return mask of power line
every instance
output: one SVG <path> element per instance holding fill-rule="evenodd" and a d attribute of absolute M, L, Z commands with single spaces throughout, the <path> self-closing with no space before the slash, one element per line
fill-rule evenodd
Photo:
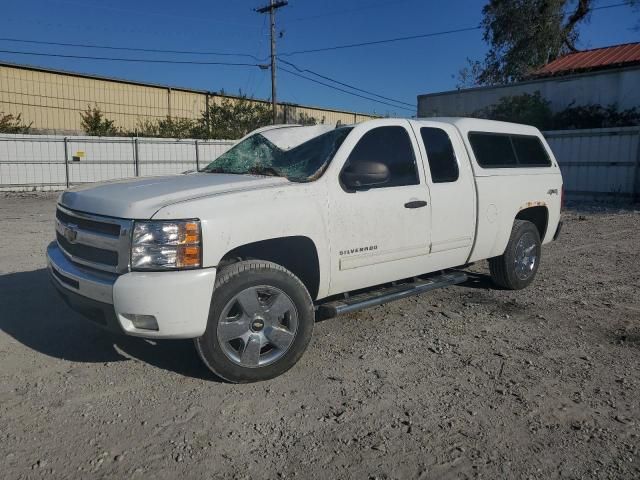
<path fill-rule="evenodd" d="M 478 30 L 483 27 L 478 26 L 473 27 L 469 27 L 451 30 L 427 33 L 401 37 L 365 42 L 341 45 L 312 49 L 294 51 L 282 53 L 281 56 L 291 56 L 299 54 L 312 53 L 335 50 L 352 48 L 365 46 L 390 43 L 415 39 L 431 37 Z"/>
<path fill-rule="evenodd" d="M 383 7 L 387 7 L 391 6 L 395 7 L 399 3 L 406 3 L 413 0 L 397 0 L 392 4 L 388 2 L 388 1 L 366 5 L 363 5 L 358 7 L 340 10 L 332 11 L 324 13 L 303 17 L 297 17 L 288 20 L 294 22 L 304 21 L 331 16 L 341 15 L 345 14 L 358 12 L 363 10 L 372 9 Z"/>
<path fill-rule="evenodd" d="M 623 3 L 619 3 L 606 5 L 595 7 L 590 8 L 589 11 L 600 10 L 605 9 L 619 7 L 623 6 L 627 6 L 631 5 L 627 2 L 621 2 Z"/>
<path fill-rule="evenodd" d="M 151 53 L 159 53 L 218 56 L 234 56 L 250 58 L 258 62 L 265 61 L 267 57 L 261 58 L 251 54 L 242 52 L 229 52 L 185 50 L 156 49 L 128 47 L 122 47 L 93 44 L 56 42 L 4 37 L 0 41 L 56 46 L 61 46 L 94 49 L 102 49 L 118 51 L 127 51 Z M 459 29 L 421 34 L 410 36 L 358 43 L 334 46 L 315 49 L 297 51 L 285 53 L 281 53 L 280 56 L 289 56 L 304 53 L 312 53 L 324 51 L 395 42 L 400 41 L 466 32 L 481 29 L 481 26 L 476 26 Z M 592 7 L 589 11 L 602 10 L 630 5 L 627 2 Z M 358 9 L 351 9 L 354 11 Z"/>
<path fill-rule="evenodd" d="M 269 13 L 270 23 L 270 59 L 271 81 L 272 90 L 271 95 L 273 124 L 277 124 L 277 111 L 276 88 L 276 31 L 275 16 L 277 9 L 284 7 L 288 5 L 288 0 L 270 0 L 268 5 L 258 8 L 255 11 L 260 14 Z"/>
<path fill-rule="evenodd" d="M 362 95 L 335 86 L 295 72 L 282 67 L 279 69 L 290 74 L 304 79 L 327 87 L 332 89 L 337 90 L 350 95 L 358 97 L 377 103 L 384 104 L 390 106 L 394 108 L 406 110 L 415 113 L 415 108 L 410 109 L 410 108 L 398 106 L 387 102 Z"/>
<path fill-rule="evenodd" d="M 414 108 L 414 104 L 398 100 L 388 97 L 366 90 L 354 86 L 337 80 L 318 73 L 308 69 L 304 69 L 299 67 L 292 63 L 281 59 L 279 61 L 288 65 L 292 67 L 300 73 L 305 72 L 311 73 L 313 75 L 349 88 L 370 95 L 386 100 Z"/>
<path fill-rule="evenodd" d="M 30 27 L 37 26 L 47 28 L 62 29 L 66 35 L 70 31 L 77 33 L 80 31 L 89 32 L 91 37 L 98 31 L 113 35 L 114 33 L 135 34 L 142 34 L 156 37 L 160 37 L 164 40 L 169 37 L 177 37 L 193 39 L 195 34 L 200 39 L 202 33 L 206 32 L 206 39 L 211 40 L 211 28 L 204 30 L 202 26 L 190 25 L 189 30 L 179 29 L 150 30 L 146 28 L 131 28 L 100 25 L 94 22 L 89 25 L 69 22 L 62 23 L 58 22 L 46 22 L 22 15 L 23 16 L 10 17 L 4 16 L 0 18 L 4 23 L 13 25 L 23 23 L 28 23 Z M 158 28 L 157 24 L 153 24 L 154 28 Z"/>
<path fill-rule="evenodd" d="M 156 59 L 126 58 L 103 57 L 59 54 L 33 52 L 29 52 L 6 50 L 0 50 L 0 53 L 4 53 L 20 55 L 27 55 L 48 57 L 95 60 L 108 61 L 115 61 L 141 63 L 177 64 L 206 65 L 244 66 L 260 67 L 264 67 L 260 64 L 237 62 L 221 62 L 199 61 L 184 61 L 178 60 Z"/>
<path fill-rule="evenodd" d="M 263 34 L 266 26 L 266 22 L 267 18 L 263 16 L 263 22 L 261 27 L 256 56 L 253 56 L 253 58 L 259 58 L 257 56 L 261 54 L 263 42 L 264 42 L 264 38 Z M 253 82 L 254 76 L 255 78 L 256 71 L 252 69 L 249 74 L 245 87 L 245 92 L 249 94 L 250 86 Z M 255 91 L 251 94 L 255 93 Z"/>
<path fill-rule="evenodd" d="M 291 56 L 300 54 L 313 53 L 360 47 L 374 45 L 384 44 L 417 39 L 468 32 L 483 29 L 481 25 L 463 28 L 405 36 L 371 41 L 325 47 L 287 52 L 281 53 L 280 56 Z M 589 11 L 600 10 L 624 6 L 628 6 L 628 2 L 619 3 L 599 6 L 590 8 Z"/>
<path fill-rule="evenodd" d="M 243 23 L 215 18 L 206 16 L 189 16 L 146 10 L 145 11 L 102 5 L 94 4 L 86 1 L 80 2 L 65 0 L 58 0 L 56 2 L 73 6 L 78 6 L 83 8 L 98 9 L 110 11 L 128 13 L 138 15 L 141 17 L 155 16 L 169 19 L 173 21 L 180 19 L 191 21 L 195 21 L 239 26 L 246 27 L 250 27 L 254 26 L 247 23 Z"/>
<path fill-rule="evenodd" d="M 247 53 L 222 52 L 202 51 L 174 50 L 155 49 L 126 47 L 120 47 L 103 45 L 89 44 L 84 44 L 57 42 L 43 41 L 13 38 L 0 38 L 0 41 L 45 45 L 54 46 L 61 46 L 82 48 L 99 49 L 153 53 L 187 54 L 192 55 L 228 56 L 239 56 L 251 58 L 257 61 L 265 60 Z"/>

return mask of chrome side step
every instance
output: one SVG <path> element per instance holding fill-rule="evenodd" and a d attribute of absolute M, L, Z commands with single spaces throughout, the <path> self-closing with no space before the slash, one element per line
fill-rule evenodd
<path fill-rule="evenodd" d="M 331 318 L 339 315 L 353 312 L 370 307 L 379 305 L 429 291 L 457 284 L 464 283 L 468 278 L 467 274 L 460 272 L 452 272 L 426 278 L 419 278 L 412 282 L 397 284 L 368 291 L 336 300 L 332 300 L 318 305 L 318 313 L 324 318 Z"/>

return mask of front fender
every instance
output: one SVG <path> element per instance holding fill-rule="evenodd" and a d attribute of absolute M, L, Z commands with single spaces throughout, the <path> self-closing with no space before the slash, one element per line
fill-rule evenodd
<path fill-rule="evenodd" d="M 319 296 L 328 290 L 328 280 L 329 264 L 326 225 L 326 196 L 325 189 L 321 182 L 291 183 L 266 189 L 230 193 L 187 201 L 162 208 L 154 215 L 153 219 L 199 218 L 202 226 L 203 246 L 203 267 L 216 267 L 227 252 L 242 246 L 259 241 L 294 236 L 304 236 L 313 241 L 317 251 L 320 271 Z"/>

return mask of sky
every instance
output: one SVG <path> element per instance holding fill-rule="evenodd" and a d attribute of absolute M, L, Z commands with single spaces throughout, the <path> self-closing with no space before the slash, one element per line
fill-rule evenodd
<path fill-rule="evenodd" d="M 256 98 L 271 98 L 270 72 L 254 66 L 138 63 L 14 54 L 6 51 L 32 52 L 69 55 L 209 62 L 266 63 L 269 52 L 269 18 L 254 11 L 269 0 L 184 0 L 180 2 L 165 0 L 4 0 L 0 22 L 0 61 L 4 61 L 160 84 L 235 94 L 240 91 Z M 455 89 L 458 74 L 468 58 L 482 59 L 487 49 L 480 30 L 463 32 L 386 44 L 302 54 L 291 54 L 296 51 L 474 27 L 480 23 L 485 0 L 289 0 L 289 5 L 277 11 L 277 49 L 283 59 L 297 66 L 386 97 L 415 106 L 417 95 Z M 278 70 L 277 100 L 368 113 L 410 116 L 416 107 L 401 109 L 343 93 Z M 592 12 L 589 22 L 581 26 L 578 46 L 583 49 L 639 41 L 640 33 L 636 28 L 640 13 L 623 6 Z M 245 56 L 224 56 L 124 51 L 22 43 L 7 39 L 14 39 L 148 49 L 237 53 Z M 622 0 L 595 0 L 595 6 L 617 4 Z M 321 77 L 305 74 L 326 83 Z M 295 71 L 289 64 L 283 67 Z"/>

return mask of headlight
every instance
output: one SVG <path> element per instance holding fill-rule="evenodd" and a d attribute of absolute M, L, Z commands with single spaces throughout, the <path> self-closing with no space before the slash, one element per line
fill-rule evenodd
<path fill-rule="evenodd" d="M 139 270 L 193 269 L 201 267 L 202 251 L 200 222 L 196 220 L 183 220 L 181 221 L 136 221 L 133 232 L 131 255 L 131 270 Z"/>

